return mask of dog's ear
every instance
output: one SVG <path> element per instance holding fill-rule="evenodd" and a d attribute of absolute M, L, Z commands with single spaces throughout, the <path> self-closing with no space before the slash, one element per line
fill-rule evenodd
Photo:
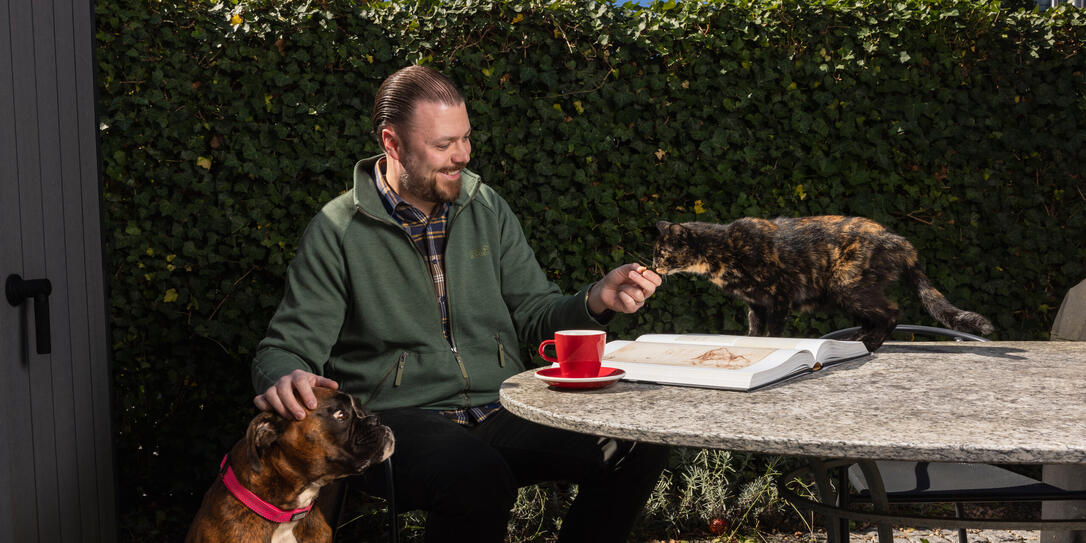
<path fill-rule="evenodd" d="M 268 447 L 274 443 L 280 436 L 287 422 L 274 412 L 263 412 L 252 420 L 247 431 L 246 440 L 249 444 L 248 456 L 252 468 L 254 472 L 260 471 L 262 463 L 261 458 Z"/>
<path fill-rule="evenodd" d="M 667 233 L 670 227 L 673 223 L 667 221 L 661 220 L 656 223 L 656 226 L 659 232 L 659 233 L 663 234 Z"/>

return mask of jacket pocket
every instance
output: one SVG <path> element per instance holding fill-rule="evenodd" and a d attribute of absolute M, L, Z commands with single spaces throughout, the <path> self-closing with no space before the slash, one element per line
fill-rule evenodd
<path fill-rule="evenodd" d="M 363 407 L 367 407 L 381 392 L 385 384 L 389 379 L 395 373 L 393 380 L 393 387 L 399 387 L 402 381 L 403 371 L 406 364 L 406 360 L 409 354 L 407 351 L 403 351 L 396 359 L 395 363 L 385 372 L 362 404 Z"/>

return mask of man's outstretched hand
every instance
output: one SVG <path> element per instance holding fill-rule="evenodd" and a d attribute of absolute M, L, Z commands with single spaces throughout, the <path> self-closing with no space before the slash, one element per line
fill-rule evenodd
<path fill-rule="evenodd" d="M 610 310 L 623 313 L 634 313 L 644 305 L 646 299 L 653 295 L 657 286 L 661 286 L 662 280 L 654 271 L 636 263 L 631 263 L 616 268 L 607 273 L 602 280 L 595 284 L 589 292 L 588 301 L 588 306 L 593 315 L 600 315 L 606 310 Z"/>

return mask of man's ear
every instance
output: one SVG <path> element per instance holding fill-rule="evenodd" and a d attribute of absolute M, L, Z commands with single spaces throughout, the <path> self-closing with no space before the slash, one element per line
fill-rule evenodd
<path fill-rule="evenodd" d="M 251 467 L 255 473 L 260 471 L 262 463 L 260 460 L 269 446 L 277 441 L 283 430 L 287 421 L 275 413 L 271 412 L 263 412 L 254 419 L 247 430 L 246 440 L 249 444 L 248 454 Z"/>
<path fill-rule="evenodd" d="M 387 155 L 391 158 L 399 161 L 402 148 L 402 144 L 399 136 L 392 127 L 385 127 L 380 134 L 382 144 Z"/>

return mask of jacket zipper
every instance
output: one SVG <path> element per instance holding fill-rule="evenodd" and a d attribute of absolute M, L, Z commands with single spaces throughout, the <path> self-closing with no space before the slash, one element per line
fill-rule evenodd
<path fill-rule="evenodd" d="M 458 365 L 465 383 L 464 392 L 461 392 L 466 403 L 468 399 L 466 391 L 471 389 L 471 380 L 465 365 L 458 350 L 453 332 L 453 316 L 451 298 L 450 278 L 446 272 L 445 278 L 446 296 L 446 305 L 448 309 L 449 341 L 451 346 L 451 350 Z M 447 224 L 446 247 L 448 247 L 448 241 L 451 236 L 453 220 L 459 213 L 459 212 L 450 217 Z"/>
<path fill-rule="evenodd" d="M 446 304 L 448 311 L 449 339 L 452 352 L 460 370 L 465 383 L 464 392 L 461 393 L 466 403 L 468 401 L 467 392 L 471 387 L 471 379 L 457 347 L 455 337 L 453 333 L 453 312 L 452 310 L 450 280 L 449 276 L 446 272 L 445 278 L 446 296 Z M 446 229 L 446 254 L 452 232 L 452 228 L 454 221 L 458 216 L 474 199 L 475 195 L 479 189 L 477 188 L 475 193 L 473 193 L 466 204 L 458 208 L 455 213 L 448 218 Z M 446 257 L 445 261 L 447 264 L 448 260 Z"/>
<path fill-rule="evenodd" d="M 402 381 L 403 373 L 408 352 L 403 352 L 399 358 L 397 365 L 396 373 L 393 384 L 394 387 L 399 387 Z"/>
<path fill-rule="evenodd" d="M 454 356 L 461 371 L 462 375 L 465 380 L 467 387 L 470 388 L 470 378 L 463 362 L 461 356 L 457 351 L 453 351 Z"/>
<path fill-rule="evenodd" d="M 506 363 L 505 351 L 503 343 L 500 337 L 500 334 L 496 334 L 495 338 L 498 344 L 499 364 L 500 367 L 504 368 Z"/>

